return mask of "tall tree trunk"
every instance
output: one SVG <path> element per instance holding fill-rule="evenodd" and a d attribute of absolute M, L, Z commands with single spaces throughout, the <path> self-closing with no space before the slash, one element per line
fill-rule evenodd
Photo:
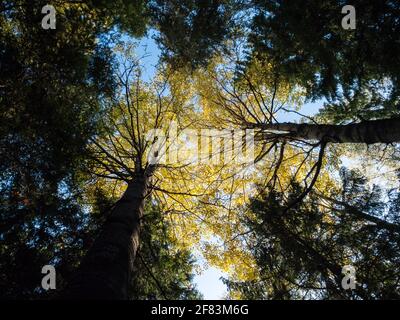
<path fill-rule="evenodd" d="M 127 188 L 120 200 L 116 203 L 104 225 L 99 235 L 83 260 L 79 269 L 71 281 L 62 295 L 62 298 L 73 299 L 128 299 L 128 287 L 133 265 L 139 245 L 140 227 L 140 220 L 143 216 L 144 200 L 148 190 L 148 186 L 150 175 L 143 172 L 137 175 L 133 181 L 129 183 Z"/>
<path fill-rule="evenodd" d="M 320 141 L 324 139 L 329 142 L 338 143 L 364 143 L 368 144 L 379 143 L 391 143 L 400 142 L 400 118 L 392 118 L 394 119 L 389 119 L 365 121 L 359 123 L 344 125 L 309 124 L 281 123 L 276 124 L 252 123 L 248 124 L 247 127 L 286 132 L 287 133 L 278 133 L 277 135 L 287 136 L 295 139 L 312 140 L 316 140 Z"/>

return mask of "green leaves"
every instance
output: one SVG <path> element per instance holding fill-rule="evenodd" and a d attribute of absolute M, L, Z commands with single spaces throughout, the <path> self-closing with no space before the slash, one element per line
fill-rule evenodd
<path fill-rule="evenodd" d="M 388 207 L 382 200 L 378 190 L 374 189 L 371 192 L 365 184 L 366 180 L 359 174 L 342 169 L 343 187 L 341 195 L 332 194 L 330 198 L 321 198 L 318 194 L 314 194 L 288 211 L 285 210 L 291 198 L 296 198 L 302 189 L 294 183 L 287 196 L 267 189 L 259 199 L 252 199 L 251 208 L 255 215 L 254 219 L 247 218 L 246 223 L 251 232 L 246 238 L 246 242 L 257 263 L 259 274 L 259 278 L 249 281 L 235 281 L 232 277 L 225 280 L 232 296 L 248 299 L 339 299 L 349 298 L 362 299 L 391 299 L 398 296 L 396 265 L 399 263 L 397 253 L 400 244 L 398 232 L 391 230 L 383 225 L 372 223 L 368 216 L 382 216 Z M 357 289 L 351 292 L 341 289 L 341 267 L 350 264 L 356 268 Z M 354 207 L 366 214 L 362 217 L 354 212 Z M 342 205 L 334 199 L 342 199 Z M 378 253 L 380 258 L 372 258 Z"/>

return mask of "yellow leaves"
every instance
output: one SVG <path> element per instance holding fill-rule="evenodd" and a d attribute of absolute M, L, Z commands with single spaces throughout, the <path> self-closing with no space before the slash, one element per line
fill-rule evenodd
<path fill-rule="evenodd" d="M 126 92 L 121 92 L 121 99 L 110 115 L 110 126 L 113 130 L 101 142 L 115 159 L 108 156 L 103 159 L 105 165 L 113 167 L 120 161 L 129 168 L 146 167 L 152 141 L 145 141 L 146 132 L 153 129 L 161 129 L 165 134 L 165 163 L 157 162 L 158 167 L 152 179 L 152 194 L 150 199 L 158 202 L 171 225 L 168 235 L 178 248 L 191 249 L 201 249 L 206 261 L 243 281 L 257 279 L 257 268 L 247 245 L 242 239 L 247 230 L 244 221 L 255 218 L 249 207 L 251 199 L 259 195 L 258 187 L 265 189 L 271 179 L 276 179 L 274 186 L 277 191 L 287 192 L 293 182 L 303 183 L 306 177 L 310 180 L 312 170 L 317 160 L 318 147 L 308 155 L 302 149 L 287 143 L 279 161 L 282 141 L 268 142 L 257 140 L 255 147 L 255 155 L 262 154 L 265 150 L 272 149 L 256 163 L 237 163 L 232 155 L 222 155 L 219 161 L 188 161 L 202 148 L 201 159 L 208 160 L 210 154 L 230 148 L 240 151 L 242 145 L 220 143 L 221 149 L 216 148 L 211 142 L 196 146 L 196 141 L 184 138 L 179 141 L 181 146 L 175 149 L 171 145 L 185 129 L 194 130 L 197 142 L 201 141 L 203 129 L 231 129 L 243 126 L 243 121 L 255 122 L 254 118 L 266 123 L 277 111 L 272 107 L 289 101 L 294 107 L 303 99 L 301 90 L 284 83 L 277 84 L 276 78 L 270 73 L 271 65 L 255 60 L 243 77 L 234 80 L 234 73 L 225 65 L 223 58 L 216 58 L 208 67 L 191 74 L 181 70 L 161 69 L 153 81 L 146 83 L 139 78 L 125 86 Z M 98 178 L 97 187 L 115 196 L 123 192 L 126 184 L 106 178 Z M 324 164 L 315 187 L 321 190 L 335 190 L 336 184 Z M 105 173 L 96 168 L 98 175 Z M 221 130 L 216 134 L 223 135 Z M 196 135 L 201 131 L 200 138 Z"/>
<path fill-rule="evenodd" d="M 203 255 L 211 265 L 220 268 L 224 272 L 230 275 L 234 275 L 238 281 L 249 281 L 257 278 L 257 269 L 252 256 L 247 250 L 236 241 L 230 241 L 222 245 L 207 243 L 203 245 Z"/>
<path fill-rule="evenodd" d="M 191 250 L 200 242 L 200 238 L 199 225 L 196 221 L 195 217 L 189 214 L 183 214 L 181 215 L 177 214 L 173 214 L 169 216 L 172 227 L 168 231 L 170 236 L 176 247 L 187 250 Z"/>
<path fill-rule="evenodd" d="M 69 11 L 73 10 L 77 11 L 82 12 L 82 13 L 87 12 L 90 10 L 86 3 L 82 3 L 64 2 L 60 2 L 62 3 L 57 4 L 56 8 L 58 14 L 62 14 L 64 15 Z"/>
<path fill-rule="evenodd" d="M 205 68 L 197 70 L 192 76 L 192 82 L 199 97 L 198 101 L 201 107 L 203 114 L 204 124 L 217 128 L 240 127 L 244 125 L 244 123 L 267 122 L 275 118 L 285 104 L 287 109 L 298 109 L 304 102 L 304 90 L 298 87 L 282 81 L 273 73 L 271 64 L 261 60 L 253 59 L 252 63 L 247 66 L 245 72 L 238 73 L 236 69 L 229 63 L 229 58 L 225 57 L 217 57 Z"/>

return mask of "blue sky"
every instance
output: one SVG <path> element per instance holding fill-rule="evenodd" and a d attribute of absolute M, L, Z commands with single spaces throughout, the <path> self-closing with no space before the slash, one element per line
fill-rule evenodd
<path fill-rule="evenodd" d="M 227 292 L 226 287 L 220 279 L 224 275 L 221 271 L 214 267 L 210 267 L 205 270 L 202 274 L 195 277 L 194 281 L 198 289 L 203 295 L 205 300 L 217 300 L 223 298 Z"/>

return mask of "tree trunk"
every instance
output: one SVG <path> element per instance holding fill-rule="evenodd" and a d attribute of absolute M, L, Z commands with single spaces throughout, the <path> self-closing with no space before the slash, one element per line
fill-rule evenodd
<path fill-rule="evenodd" d="M 278 133 L 277 136 L 280 136 L 306 140 L 315 140 L 320 141 L 324 139 L 328 142 L 337 143 L 364 143 L 368 144 L 379 143 L 391 143 L 400 142 L 400 118 L 392 118 L 394 119 L 389 119 L 365 121 L 358 123 L 345 125 L 307 124 L 286 123 L 270 124 L 259 123 L 253 124 L 249 124 L 248 127 L 266 130 L 282 131 L 288 133 Z"/>
<path fill-rule="evenodd" d="M 140 220 L 143 216 L 144 200 L 148 190 L 149 174 L 142 173 L 137 175 L 133 181 L 129 183 L 127 188 L 120 200 L 116 203 L 104 225 L 99 235 L 83 260 L 79 269 L 61 296 L 68 299 L 127 299 L 129 282 L 134 260 L 139 246 L 140 224 Z"/>

